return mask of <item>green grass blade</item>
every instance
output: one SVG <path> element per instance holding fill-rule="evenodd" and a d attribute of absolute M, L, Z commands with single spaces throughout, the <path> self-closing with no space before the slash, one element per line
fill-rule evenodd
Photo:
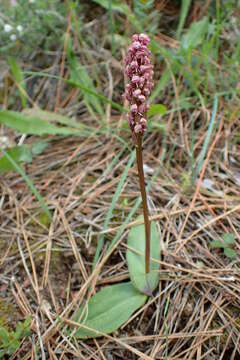
<path fill-rule="evenodd" d="M 22 167 L 17 163 L 15 161 L 7 152 L 3 151 L 4 155 L 13 166 L 17 172 L 21 175 L 27 184 L 29 188 L 33 194 L 37 199 L 39 201 L 40 205 L 51 221 L 52 219 L 52 217 L 47 205 L 42 197 L 36 188 L 33 183 L 24 171 Z"/>
<path fill-rule="evenodd" d="M 141 196 L 139 196 L 135 202 L 135 203 L 125 220 L 122 224 L 114 237 L 111 242 L 107 250 L 107 253 L 110 252 L 116 243 L 120 238 L 123 232 L 123 231 L 130 222 L 132 219 L 132 218 L 141 204 L 142 200 Z M 162 169 L 162 164 L 160 164 L 158 168 L 152 177 L 147 186 L 146 189 L 147 193 L 149 191 L 152 185 Z"/>
<path fill-rule="evenodd" d="M 117 155 L 113 158 L 108 167 L 104 172 L 103 176 L 106 177 L 111 171 L 115 165 L 119 160 L 119 159 L 126 149 L 127 147 L 127 145 L 125 145 Z"/>
<path fill-rule="evenodd" d="M 161 76 L 161 78 L 157 83 L 153 91 L 151 96 L 150 97 L 149 102 L 152 103 L 152 102 L 155 98 L 159 96 L 159 95 L 165 88 L 169 83 L 171 79 L 171 75 L 169 70 L 170 69 L 166 68 Z"/>
<path fill-rule="evenodd" d="M 179 23 L 178 25 L 177 32 L 176 37 L 177 35 L 177 39 L 179 39 L 181 35 L 185 22 L 186 18 L 188 14 L 191 3 L 191 0 L 182 0 L 181 3 L 181 7 Z"/>
<path fill-rule="evenodd" d="M 103 227 L 103 230 L 106 230 L 107 228 L 112 215 L 113 210 L 119 197 L 130 168 L 132 165 L 135 159 L 136 155 L 135 150 L 133 150 L 126 166 L 119 182 L 116 190 L 112 199 L 108 212 L 107 212 Z M 100 234 L 98 241 L 97 247 L 93 263 L 93 268 L 95 267 L 100 255 L 100 253 L 104 243 L 104 234 Z"/>
<path fill-rule="evenodd" d="M 23 109 L 24 108 L 27 106 L 27 102 L 25 94 L 26 94 L 26 86 L 25 86 L 23 73 L 20 67 L 13 57 L 9 57 L 8 60 L 12 74 L 16 83 L 17 83 L 19 89 L 22 105 Z"/>
<path fill-rule="evenodd" d="M 195 171 L 194 174 L 193 180 L 193 184 L 194 184 L 202 168 L 203 162 L 207 152 L 210 141 L 214 127 L 216 118 L 218 103 L 218 99 L 216 95 L 214 97 L 214 101 L 212 115 L 210 120 L 209 125 L 203 146 L 198 158 Z"/>
<path fill-rule="evenodd" d="M 86 69 L 86 67 L 81 64 L 79 60 L 75 55 L 71 47 L 71 43 L 69 40 L 67 50 L 67 57 L 69 65 L 70 71 L 70 80 L 76 81 L 80 84 L 87 88 L 91 91 L 96 92 L 95 89 L 93 82 Z M 95 117 L 95 110 L 99 115 L 103 116 L 104 114 L 100 100 L 98 97 L 94 96 L 87 91 L 87 92 L 83 90 L 80 92 L 82 92 L 84 99 L 86 105 L 90 114 Z"/>
<path fill-rule="evenodd" d="M 111 0 L 111 4 L 112 12 L 118 12 L 125 15 L 128 20 L 136 31 L 138 32 L 142 32 L 143 30 L 139 20 L 136 15 L 136 14 L 131 11 L 131 7 L 127 5 L 127 3 L 123 1 L 119 0 Z M 109 9 L 109 0 L 93 0 L 93 1 L 107 10 Z"/>
<path fill-rule="evenodd" d="M 26 71 L 25 74 L 29 75 L 42 77 L 46 77 L 58 80 L 60 79 L 64 82 L 74 87 L 78 88 L 83 91 L 96 97 L 106 103 L 112 105 L 112 107 L 120 111 L 121 112 L 125 112 L 129 111 L 117 103 L 107 98 L 103 95 L 85 86 L 78 82 L 71 80 L 70 80 L 46 73 L 42 72 L 38 72 Z"/>

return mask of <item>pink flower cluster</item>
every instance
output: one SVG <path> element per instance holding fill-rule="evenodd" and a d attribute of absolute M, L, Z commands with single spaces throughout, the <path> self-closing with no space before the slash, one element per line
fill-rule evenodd
<path fill-rule="evenodd" d="M 125 95 L 130 104 L 129 123 L 132 133 L 134 139 L 136 134 L 143 134 L 146 129 L 146 113 L 149 108 L 147 101 L 153 87 L 153 67 L 150 63 L 150 57 L 151 53 L 147 46 L 150 40 L 148 36 L 144 34 L 134 34 L 132 37 L 132 43 L 129 49 L 125 60 L 126 70 L 126 74 L 129 79 L 129 84 L 126 84 Z"/>

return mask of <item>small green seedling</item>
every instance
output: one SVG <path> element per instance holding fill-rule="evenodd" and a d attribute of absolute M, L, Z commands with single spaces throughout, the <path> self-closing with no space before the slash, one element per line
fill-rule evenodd
<path fill-rule="evenodd" d="M 31 322 L 31 317 L 29 317 L 23 322 L 19 321 L 16 327 L 16 331 L 8 331 L 5 327 L 1 326 L 0 327 L 0 358 L 2 358 L 6 355 L 11 355 L 15 353 L 19 347 L 22 339 L 27 336 L 31 334 L 30 324 Z"/>
<path fill-rule="evenodd" d="M 25 144 L 12 147 L 5 150 L 10 157 L 18 164 L 22 163 L 26 163 L 28 164 L 32 162 L 34 156 L 39 155 L 43 152 L 48 145 L 49 144 L 45 141 L 37 141 L 31 147 Z M 0 157 L 0 174 L 1 174 L 16 170 L 12 163 L 9 161 L 6 155 L 4 155 Z"/>
<path fill-rule="evenodd" d="M 222 235 L 221 240 L 215 240 L 210 243 L 210 247 L 214 249 L 219 248 L 223 249 L 226 256 L 231 259 L 235 259 L 237 255 L 236 251 L 233 249 L 231 248 L 234 246 L 235 240 L 235 235 L 232 233 L 224 233 L 226 234 Z"/>

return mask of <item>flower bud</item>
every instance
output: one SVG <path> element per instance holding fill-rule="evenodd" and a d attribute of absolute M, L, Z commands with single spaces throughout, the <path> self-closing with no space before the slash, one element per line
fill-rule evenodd
<path fill-rule="evenodd" d="M 141 65 L 140 67 L 140 71 L 143 73 L 147 72 L 151 70 L 152 70 L 152 65 Z"/>
<path fill-rule="evenodd" d="M 134 43 L 133 41 L 132 48 L 135 50 L 137 50 L 141 48 L 141 43 L 139 41 L 135 41 Z"/>
<path fill-rule="evenodd" d="M 132 104 L 134 105 L 131 105 L 130 109 L 131 113 L 137 113 L 138 109 L 137 104 Z"/>
<path fill-rule="evenodd" d="M 145 96 L 149 96 L 150 94 L 150 90 L 148 88 L 145 88 L 144 90 L 143 88 L 143 92 Z"/>
<path fill-rule="evenodd" d="M 132 70 L 136 70 L 138 66 L 138 65 L 137 61 L 132 61 L 130 65 L 130 66 Z"/>
<path fill-rule="evenodd" d="M 139 40 L 139 35 L 138 34 L 134 34 L 132 37 L 132 42 L 140 41 Z"/>
<path fill-rule="evenodd" d="M 141 96 L 141 90 L 140 89 L 136 89 L 133 93 L 133 96 L 137 98 L 140 94 Z"/>
<path fill-rule="evenodd" d="M 142 128 L 141 123 L 140 125 L 139 123 L 135 125 L 134 130 L 136 133 L 141 133 L 142 132 Z"/>
<path fill-rule="evenodd" d="M 143 103 L 146 99 L 144 95 L 139 95 L 138 98 L 139 101 Z"/>
<path fill-rule="evenodd" d="M 142 78 L 139 78 L 139 85 L 141 89 L 143 87 L 145 82 L 145 78 L 144 77 L 140 77 Z"/>
<path fill-rule="evenodd" d="M 140 81 L 140 77 L 137 75 L 133 75 L 132 79 L 132 83 L 134 84 L 138 84 Z"/>
<path fill-rule="evenodd" d="M 145 45 L 148 45 L 149 41 L 150 43 L 150 38 L 145 34 L 140 34 L 139 37 L 138 36 L 140 42 Z"/>

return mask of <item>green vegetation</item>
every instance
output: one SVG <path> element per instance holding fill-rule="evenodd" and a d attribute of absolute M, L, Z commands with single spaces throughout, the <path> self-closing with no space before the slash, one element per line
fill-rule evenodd
<path fill-rule="evenodd" d="M 14 354 L 16 350 L 20 347 L 21 340 L 25 337 L 31 334 L 30 324 L 31 322 L 31 318 L 29 317 L 23 322 L 18 321 L 15 331 L 9 331 L 5 328 L 1 326 L 0 327 L 0 358 L 2 358 L 6 355 L 10 355 Z"/>
<path fill-rule="evenodd" d="M 215 249 L 219 248 L 224 250 L 224 254 L 231 259 L 233 258 L 234 260 L 237 256 L 237 254 L 235 250 L 231 248 L 234 246 L 235 242 L 235 235 L 231 233 L 227 233 L 223 235 L 222 234 L 221 242 L 220 240 L 216 240 L 211 242 L 210 245 L 211 248 Z"/>

